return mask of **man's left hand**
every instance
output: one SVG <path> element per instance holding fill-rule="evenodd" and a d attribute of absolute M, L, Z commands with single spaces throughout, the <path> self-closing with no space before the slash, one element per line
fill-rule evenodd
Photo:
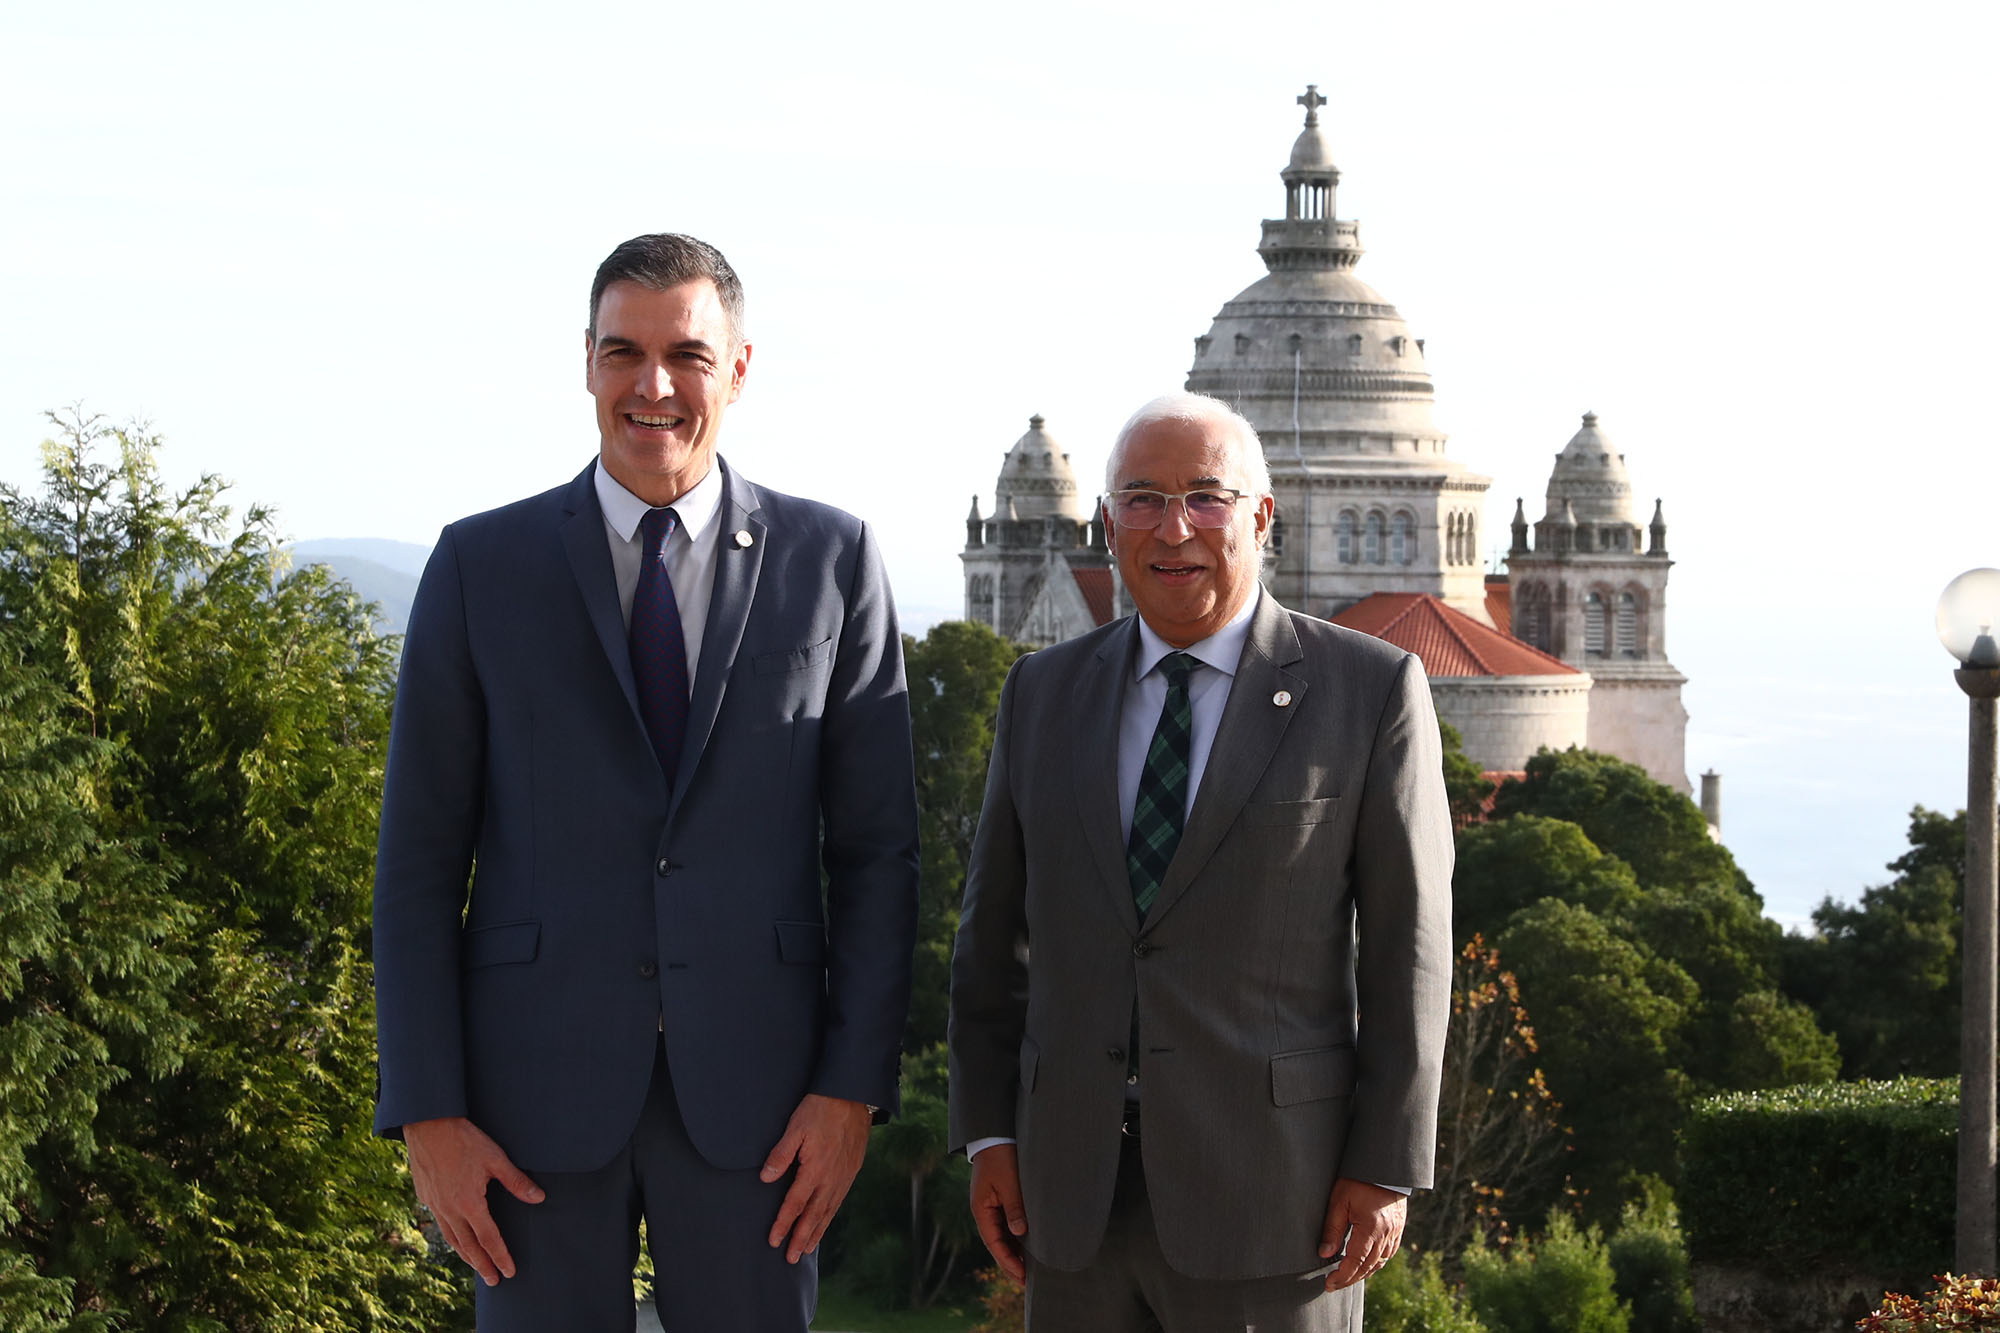
<path fill-rule="evenodd" d="M 1347 1287 L 1373 1275 L 1397 1252 L 1406 1221 L 1408 1197 L 1376 1185 L 1340 1177 L 1331 1191 L 1319 1252 L 1321 1259 L 1331 1259 L 1339 1252 L 1345 1237 L 1345 1255 L 1325 1279 L 1326 1291 Z"/>
<path fill-rule="evenodd" d="M 863 1103 L 808 1093 L 791 1116 L 785 1132 L 762 1168 L 761 1178 L 766 1184 L 778 1181 L 796 1160 L 798 1170 L 767 1240 L 772 1247 L 786 1246 L 788 1264 L 814 1251 L 831 1219 L 844 1199 L 862 1163 L 872 1115 Z"/>

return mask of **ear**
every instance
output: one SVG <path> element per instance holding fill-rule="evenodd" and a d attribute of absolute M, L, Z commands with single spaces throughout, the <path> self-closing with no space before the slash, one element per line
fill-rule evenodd
<path fill-rule="evenodd" d="M 594 338 L 588 327 L 585 331 L 586 370 L 586 390 L 594 393 Z"/>
<path fill-rule="evenodd" d="M 1255 539 L 1258 546 L 1262 547 L 1268 542 L 1275 508 L 1274 496 L 1266 494 L 1257 498 L 1253 512 L 1254 520 Z"/>
<path fill-rule="evenodd" d="M 740 345 L 733 360 L 731 370 L 731 382 L 728 401 L 733 404 L 739 399 L 750 363 L 753 350 L 752 344 L 746 341 Z"/>

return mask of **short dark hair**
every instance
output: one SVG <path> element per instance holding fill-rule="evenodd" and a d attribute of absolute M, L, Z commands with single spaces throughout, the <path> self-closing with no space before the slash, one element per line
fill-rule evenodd
<path fill-rule="evenodd" d="M 598 312 L 603 292 L 615 281 L 632 281 L 653 290 L 663 290 L 702 279 L 712 280 L 728 321 L 730 336 L 738 347 L 744 342 L 744 300 L 741 281 L 719 249 L 688 235 L 664 233 L 637 236 L 617 246 L 598 268 L 591 288 L 589 332 L 594 339 Z"/>

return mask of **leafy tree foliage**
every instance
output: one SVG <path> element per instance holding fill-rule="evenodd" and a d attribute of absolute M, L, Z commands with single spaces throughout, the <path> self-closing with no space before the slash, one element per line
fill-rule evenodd
<path fill-rule="evenodd" d="M 905 1050 L 918 1053 L 944 1041 L 948 1010 L 950 953 L 955 936 L 967 865 L 982 803 L 1000 693 L 1008 671 L 1024 649 L 977 624 L 951 620 L 932 627 L 921 641 L 904 635 L 905 662 L 910 692 L 922 855 L 917 956 L 915 962 L 912 1011 Z"/>
<path fill-rule="evenodd" d="M 1462 943 L 1476 935 L 1493 939 L 1503 930 L 1513 914 L 1545 898 L 1555 898 L 1602 915 L 1620 915 L 1632 909 L 1642 894 L 1629 865 L 1600 850 L 1578 825 L 1567 820 L 1522 813 L 1509 818 L 1468 826 L 1457 837 L 1457 861 L 1453 879 L 1455 937 Z"/>
<path fill-rule="evenodd" d="M 1487 1333 L 1487 1326 L 1467 1308 L 1463 1296 L 1446 1281 L 1440 1255 L 1407 1244 L 1367 1283 L 1363 1322 L 1368 1333 Z"/>
<path fill-rule="evenodd" d="M 1890 1078 L 1900 1075 L 1943 1076 L 1958 1070 L 1961 996 L 1960 915 L 1962 909 L 1965 820 L 1963 811 L 1949 817 L 1919 806 L 1911 812 L 1908 851 L 1888 866 L 1896 875 L 1890 883 L 1866 890 L 1857 906 L 1826 898 L 1812 915 L 1817 934 L 1785 939 L 1782 964 L 1786 990 L 1806 1002 L 1839 1040 L 1845 1078 Z"/>
<path fill-rule="evenodd" d="M 1594 845 L 1628 864 L 1641 883 L 1653 888 L 1686 888 L 1702 884 L 1734 885 L 1760 910 L 1762 903 L 1726 848 L 1711 839 L 1698 808 L 1686 796 L 1653 779 L 1634 764 L 1592 751 L 1572 749 L 1561 752 L 1544 751 L 1529 759 L 1524 778 L 1503 783 L 1495 798 L 1495 818 L 1532 814 L 1566 820 L 1579 826 Z"/>
<path fill-rule="evenodd" d="M 0 1302 L 31 1274 L 44 1295 L 64 1283 L 67 1299 L 41 1305 L 47 1326 L 180 1330 L 435 1329 L 452 1325 L 453 1283 L 427 1260 L 398 1154 L 369 1134 L 373 1078 L 372 987 L 367 958 L 368 892 L 394 661 L 353 596 L 318 567 L 287 574 L 265 511 L 234 522 L 213 476 L 175 494 L 159 478 L 152 438 L 72 418 L 46 449 L 43 496 L 0 488 L 0 624 L 8 629 L 3 765 L 19 774 L 0 809 L 0 860 L 7 872 L 0 1016 L 9 1220 L 0 1274 Z"/>
<path fill-rule="evenodd" d="M 1608 1248 L 1618 1296 L 1632 1306 L 1632 1333 L 1700 1333 L 1701 1326 L 1694 1309 L 1689 1256 L 1671 1191 L 1657 1177 L 1633 1182 L 1636 1187 L 1624 1207 Z"/>
<path fill-rule="evenodd" d="M 1539 1067 L 1539 1048 L 1514 976 L 1502 968 L 1499 955 L 1476 935 L 1460 952 L 1454 964 L 1451 1019 L 1447 1037 L 1440 1100 L 1439 1138 L 1433 1187 L 1413 1198 L 1407 1234 L 1410 1243 L 1433 1257 L 1454 1257 L 1475 1233 L 1491 1242 L 1503 1242 L 1522 1209 L 1546 1208 L 1549 1182 L 1560 1179 L 1560 1163 L 1568 1148 L 1567 1134 L 1558 1121 L 1560 1110 Z"/>

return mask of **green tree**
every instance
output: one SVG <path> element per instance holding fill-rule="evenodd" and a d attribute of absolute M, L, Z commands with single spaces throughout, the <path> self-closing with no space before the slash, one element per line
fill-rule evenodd
<path fill-rule="evenodd" d="M 1544 750 L 1528 760 L 1524 778 L 1504 782 L 1495 796 L 1495 818 L 1533 813 L 1577 824 L 1596 847 L 1626 862 L 1642 884 L 1652 888 L 1683 888 L 1708 883 L 1734 885 L 1760 910 L 1762 903 L 1726 848 L 1711 838 L 1698 808 L 1684 795 L 1655 780 L 1634 764 L 1595 752 L 1573 748 L 1562 752 Z"/>
<path fill-rule="evenodd" d="M 1911 811 L 1908 851 L 1888 866 L 1896 875 L 1890 883 L 1865 890 L 1858 905 L 1826 898 L 1813 914 L 1814 936 L 1789 936 L 1781 943 L 1784 990 L 1806 1003 L 1839 1040 L 1842 1078 L 1891 1078 L 1899 1075 L 1944 1076 L 1958 1070 L 1961 985 L 1960 918 L 1963 896 L 1964 812 L 1948 817 L 1920 806 Z"/>
<path fill-rule="evenodd" d="M 1474 1312 L 1495 1333 L 1626 1333 L 1631 1324 L 1631 1308 L 1617 1296 L 1610 1253 L 1598 1228 L 1581 1229 L 1568 1215 L 1551 1212 L 1546 1233 L 1532 1242 L 1520 1241 L 1503 1252 L 1480 1245 L 1467 1251 L 1465 1258 L 1467 1292 Z"/>
<path fill-rule="evenodd" d="M 1475 935 L 1496 938 L 1514 913 L 1548 897 L 1586 908 L 1599 915 L 1620 915 L 1632 909 L 1642 892 L 1629 866 L 1599 849 L 1576 823 L 1561 819 L 1519 813 L 1511 817 L 1467 827 L 1459 833 L 1453 881 L 1455 938 L 1461 945 Z"/>
<path fill-rule="evenodd" d="M 1592 1209 L 1601 1214 L 1616 1207 L 1618 1182 L 1631 1169 L 1670 1177 L 1674 1164 L 1674 1138 L 1692 1087 L 1685 1068 L 1684 1035 L 1699 995 L 1684 969 L 1656 955 L 1589 909 L 1552 898 L 1517 912 L 1495 946 L 1510 961 L 1539 1039 L 1542 1068 L 1574 1131 L 1573 1171 L 1579 1184 L 1594 1195 Z"/>
<path fill-rule="evenodd" d="M 945 1040 L 948 1008 L 950 955 L 956 931 L 965 875 L 982 801 L 1000 693 L 1008 671 L 1024 649 L 977 624 L 949 620 L 932 627 L 922 640 L 903 637 L 910 693 L 921 846 L 920 901 L 911 1016 L 905 1050 L 919 1053 Z"/>
<path fill-rule="evenodd" d="M 320 567 L 287 573 L 267 513 L 254 509 L 235 523 L 213 476 L 173 493 L 158 476 L 152 437 L 73 418 L 45 451 L 43 496 L 0 488 L 8 558 L 0 564 L 0 619 L 18 634 L 16 683 L 42 678 L 59 699 L 60 744 L 88 743 L 81 825 L 41 856 L 42 876 L 76 884 L 53 947 L 69 972 L 54 993 L 64 1016 L 102 1032 L 104 1049 L 87 1053 L 93 1095 L 62 1134 L 43 1133 L 29 1157 L 33 1177 L 8 1238 L 44 1278 L 69 1282 L 75 1312 L 109 1314 L 115 1325 L 167 1330 L 435 1329 L 453 1324 L 454 1282 L 426 1257 L 397 1149 L 372 1138 L 373 1022 L 367 929 L 374 831 L 394 667 L 392 646 L 373 637 L 365 608 Z M 120 1008 L 96 1005 L 92 970 L 67 964 L 72 948 L 103 956 L 108 946 L 145 949 L 143 966 L 105 964 L 126 994 Z M 33 1105 L 10 1084 L 0 1120 L 32 1123 Z"/>

